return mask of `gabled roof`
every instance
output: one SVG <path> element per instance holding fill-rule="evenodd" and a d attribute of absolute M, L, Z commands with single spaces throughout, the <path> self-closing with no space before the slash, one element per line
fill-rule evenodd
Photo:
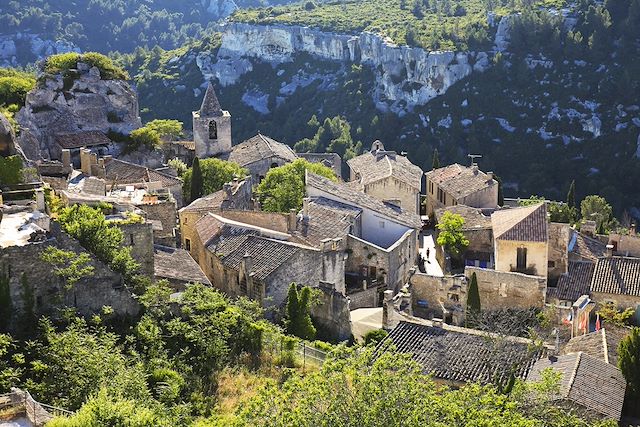
<path fill-rule="evenodd" d="M 583 335 L 579 335 L 571 338 L 563 350 L 565 354 L 582 352 L 603 361 L 607 363 L 611 363 L 609 359 L 609 348 L 605 328 L 603 328 L 598 331 L 593 332 Z"/>
<path fill-rule="evenodd" d="M 547 287 L 547 297 L 554 297 L 560 300 L 575 302 L 581 295 L 588 295 L 590 292 L 590 286 L 593 276 L 594 268 L 594 264 L 590 262 L 580 261 L 569 261 L 568 266 L 568 272 L 560 276 L 556 287 Z"/>
<path fill-rule="evenodd" d="M 457 199 L 459 199 L 493 186 L 498 186 L 497 181 L 475 167 L 467 167 L 456 163 L 445 167 L 426 172 L 427 179 L 436 184 L 447 193 Z"/>
<path fill-rule="evenodd" d="M 606 255 L 606 245 L 598 240 L 594 239 L 572 229 L 572 235 L 569 244 L 569 252 L 584 259 L 594 261 L 598 258 Z"/>
<path fill-rule="evenodd" d="M 75 149 L 85 147 L 101 145 L 107 145 L 113 142 L 102 132 L 98 131 L 82 131 L 84 132 L 70 133 L 59 133 L 54 136 L 55 143 L 64 149 Z"/>
<path fill-rule="evenodd" d="M 186 250 L 159 245 L 154 245 L 154 275 L 158 278 L 170 279 L 182 281 L 186 283 L 199 283 L 211 285 L 209 280 L 196 262 Z"/>
<path fill-rule="evenodd" d="M 625 396 L 626 382 L 622 374 L 618 368 L 597 358 L 583 352 L 579 352 L 560 356 L 540 359 L 536 362 L 527 380 L 536 381 L 540 379 L 543 370 L 550 368 L 562 374 L 559 399 L 568 400 L 604 417 L 616 420 L 620 419 Z"/>
<path fill-rule="evenodd" d="M 449 212 L 463 216 L 464 222 L 462 229 L 465 230 L 491 229 L 492 226 L 491 221 L 491 217 L 483 214 L 482 210 L 464 205 L 456 205 L 444 208 L 436 209 L 435 214 L 436 218 L 441 218 L 445 212 Z"/>
<path fill-rule="evenodd" d="M 212 84 L 209 83 L 206 90 L 200 110 L 200 117 L 218 117 L 224 115 Z"/>
<path fill-rule="evenodd" d="M 362 154 L 347 161 L 349 166 L 359 177 L 358 181 L 363 185 L 367 185 L 389 177 L 393 177 L 411 186 L 419 191 L 421 189 L 422 169 L 410 162 L 407 158 L 392 151 L 384 151 L 384 149 L 379 149 Z"/>
<path fill-rule="evenodd" d="M 525 378 L 536 359 L 541 356 L 539 351 L 531 349 L 529 340 L 512 337 L 502 337 L 494 342 L 487 333 L 461 328 L 440 328 L 405 321 L 401 321 L 379 345 L 377 351 L 383 351 L 391 344 L 395 345 L 397 351 L 411 354 L 414 360 L 423 366 L 425 373 L 433 374 L 436 378 L 461 382 L 478 382 L 486 384 L 499 380 L 503 382 L 507 380 L 512 368 L 516 377 Z"/>
<path fill-rule="evenodd" d="M 276 157 L 291 162 L 295 160 L 296 156 L 292 149 L 288 146 L 259 133 L 257 135 L 233 147 L 229 156 L 228 160 L 236 163 L 243 167 L 255 162 Z"/>
<path fill-rule="evenodd" d="M 323 239 L 329 239 L 346 236 L 350 231 L 351 226 L 357 216 L 361 214 L 362 210 L 356 207 L 322 197 L 318 197 L 309 201 L 307 206 L 308 226 L 304 225 L 304 210 L 301 211 L 298 216 L 296 236 L 314 247 L 319 247 Z"/>
<path fill-rule="evenodd" d="M 156 171 L 140 165 L 112 158 L 105 158 L 105 172 L 106 180 L 113 183 L 114 181 L 117 185 L 138 184 L 149 182 L 160 182 L 164 188 L 168 188 L 174 186 L 183 184 L 181 180 L 170 175 Z"/>
<path fill-rule="evenodd" d="M 323 197 L 331 199 L 360 208 L 365 208 L 378 213 L 382 215 L 389 220 L 408 227 L 419 229 L 423 225 L 418 215 L 402 209 L 396 206 L 385 203 L 373 197 L 361 192 L 354 190 L 343 184 L 331 181 L 330 179 L 311 173 L 307 171 L 306 178 L 307 194 L 309 194 L 309 186 L 327 194 Z"/>
<path fill-rule="evenodd" d="M 596 292 L 640 297 L 640 258 L 622 257 L 614 256 L 616 257 L 609 257 L 599 258 L 596 262 L 593 277 L 591 284 L 591 292 Z"/>
<path fill-rule="evenodd" d="M 547 217 L 547 212 L 545 202 L 539 204 L 523 207 L 500 210 L 493 213 L 491 219 L 493 230 L 495 240 L 524 241 L 535 242 L 545 242 L 548 240 Z"/>

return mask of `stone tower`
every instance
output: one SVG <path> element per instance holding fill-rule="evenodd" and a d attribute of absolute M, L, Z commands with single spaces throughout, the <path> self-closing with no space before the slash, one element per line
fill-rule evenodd
<path fill-rule="evenodd" d="M 216 156 L 227 153 L 231 151 L 231 116 L 229 112 L 222 110 L 213 87 L 209 82 L 200 110 L 192 112 L 193 118 L 193 131 L 195 146 L 195 155 L 200 158 L 204 158 Z"/>

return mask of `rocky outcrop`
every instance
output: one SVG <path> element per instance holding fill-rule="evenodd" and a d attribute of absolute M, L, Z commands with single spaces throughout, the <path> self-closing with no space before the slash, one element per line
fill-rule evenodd
<path fill-rule="evenodd" d="M 36 87 L 27 95 L 25 105 L 15 117 L 21 127 L 20 144 L 29 158 L 50 158 L 53 141 L 56 134 L 95 130 L 106 133 L 111 130 L 126 135 L 132 130 L 141 126 L 139 115 L 137 95 L 134 89 L 124 80 L 102 80 L 99 69 L 78 61 L 77 69 L 65 77 L 61 74 L 52 75 L 40 74 Z"/>
<path fill-rule="evenodd" d="M 205 52 L 198 56 L 197 63 L 206 79 L 216 78 L 224 86 L 234 84 L 244 74 L 254 69 L 250 59 L 257 59 L 274 63 L 292 61 L 295 54 L 305 52 L 321 59 L 366 64 L 375 69 L 376 81 L 375 100 L 380 108 L 398 111 L 418 105 L 423 105 L 448 89 L 451 85 L 475 71 L 484 71 L 489 65 L 487 53 L 439 51 L 430 52 L 420 48 L 394 45 L 390 40 L 369 32 L 353 35 L 328 33 L 306 27 L 277 25 L 255 25 L 240 23 L 232 23 L 223 26 L 222 44 L 215 58 Z"/>
<path fill-rule="evenodd" d="M 225 18 L 232 14 L 239 7 L 234 0 L 201 0 L 202 6 L 206 8 L 208 14 L 215 18 L 220 19 Z"/>
<path fill-rule="evenodd" d="M 0 113 L 0 156 L 8 156 L 16 154 L 15 134 L 10 122 L 4 115 L 5 114 Z"/>
<path fill-rule="evenodd" d="M 37 34 L 23 33 L 11 34 L 13 35 L 0 36 L 0 67 L 13 67 L 21 65 L 25 65 L 25 59 L 28 62 L 41 59 L 54 54 L 65 53 L 74 51 L 80 52 L 79 48 L 69 42 L 62 40 L 55 40 L 43 39 Z"/>

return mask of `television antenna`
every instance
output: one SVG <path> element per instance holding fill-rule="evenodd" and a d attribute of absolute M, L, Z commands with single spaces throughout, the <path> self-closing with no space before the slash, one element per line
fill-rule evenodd
<path fill-rule="evenodd" d="M 478 158 L 482 158 L 482 155 L 474 154 L 468 154 L 468 156 L 471 160 L 471 166 L 472 166 L 477 163 L 475 159 Z"/>

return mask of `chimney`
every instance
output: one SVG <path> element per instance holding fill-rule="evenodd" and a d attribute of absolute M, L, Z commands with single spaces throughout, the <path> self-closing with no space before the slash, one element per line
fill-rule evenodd
<path fill-rule="evenodd" d="M 478 168 L 477 164 L 474 163 L 471 167 L 473 174 L 476 175 L 478 174 Z"/>
<path fill-rule="evenodd" d="M 302 212 L 303 210 L 303 216 L 309 217 L 309 206 L 310 198 L 306 197 L 304 198 L 303 199 L 303 207 Z"/>
<path fill-rule="evenodd" d="M 433 319 L 432 317 L 432 326 L 435 327 L 442 328 L 443 326 L 443 319 L 434 317 Z"/>
<path fill-rule="evenodd" d="M 73 167 L 71 159 L 71 153 L 69 149 L 62 149 L 61 154 L 61 160 L 64 170 L 67 171 L 71 172 L 73 169 Z"/>
<path fill-rule="evenodd" d="M 247 275 L 251 274 L 253 268 L 252 257 L 247 251 L 244 255 L 243 258 L 244 273 Z"/>
<path fill-rule="evenodd" d="M 607 244 L 606 247 L 606 256 L 607 258 L 611 258 L 613 255 L 613 253 L 614 245 L 610 244 Z"/>
<path fill-rule="evenodd" d="M 629 228 L 629 235 L 632 236 L 636 236 L 636 224 L 634 223 L 632 223 Z"/>
<path fill-rule="evenodd" d="M 393 304 L 393 290 L 385 290 L 383 296 L 384 294 L 383 307 L 383 313 L 382 328 L 388 331 L 393 328 L 391 316 L 394 309 Z"/>
<path fill-rule="evenodd" d="M 493 172 L 488 172 L 486 173 L 487 177 L 487 181 L 489 182 L 493 180 L 494 178 L 494 176 Z"/>
<path fill-rule="evenodd" d="M 292 209 L 289 210 L 288 217 L 288 231 L 291 232 L 295 231 L 297 226 L 297 214 L 296 210 L 292 208 Z"/>
<path fill-rule="evenodd" d="M 225 195 L 225 200 L 231 200 L 232 194 L 232 185 L 229 181 L 229 183 L 225 183 L 223 184 L 223 188 Z"/>

